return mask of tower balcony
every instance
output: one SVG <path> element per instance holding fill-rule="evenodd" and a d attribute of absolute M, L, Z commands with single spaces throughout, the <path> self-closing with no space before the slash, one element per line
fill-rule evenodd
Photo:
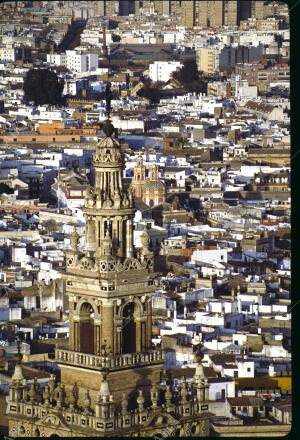
<path fill-rule="evenodd" d="M 150 365 L 157 364 L 165 362 L 165 354 L 164 350 L 156 349 L 158 350 L 149 350 L 148 352 L 123 354 L 114 356 L 106 356 L 77 352 L 65 349 L 55 348 L 55 361 L 60 364 L 67 364 L 80 367 L 97 370 L 107 367 L 111 370 L 117 370 L 131 368 L 135 366 Z"/>

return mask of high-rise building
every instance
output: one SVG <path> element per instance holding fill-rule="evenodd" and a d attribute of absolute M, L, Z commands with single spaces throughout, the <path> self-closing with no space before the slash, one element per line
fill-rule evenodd
<path fill-rule="evenodd" d="M 191 0 L 182 0 L 181 5 L 182 10 L 181 13 L 181 23 L 183 26 L 190 27 L 194 26 L 196 23 L 195 11 L 195 7 L 196 3 L 195 0 L 189 1 Z"/>
<path fill-rule="evenodd" d="M 75 227 L 70 239 L 72 248 L 66 254 L 66 268 L 63 273 L 69 304 L 69 348 L 55 348 L 55 361 L 60 369 L 60 382 L 56 383 L 52 376 L 42 393 L 36 380 L 29 389 L 22 372 L 21 358 L 17 363 L 10 387 L 7 412 L 9 423 L 9 435 L 15 437 L 82 436 L 86 437 L 127 436 L 147 437 L 164 433 L 168 436 L 209 436 L 209 417 L 208 384 L 200 359 L 190 384 L 184 379 L 179 393 L 175 393 L 173 382 L 174 375 L 163 369 L 165 354 L 163 350 L 152 348 L 152 296 L 155 290 L 154 255 L 149 248 L 150 238 L 145 228 L 141 238 L 142 248 L 136 250 L 133 245 L 133 220 L 135 212 L 132 191 L 124 189 L 122 181 L 124 158 L 117 140 L 113 136 L 114 128 L 108 120 L 104 127 L 105 136 L 97 144 L 94 156 L 95 186 L 87 189 L 83 211 L 86 220 L 85 251 L 79 250 L 78 245 L 80 238 Z"/>
<path fill-rule="evenodd" d="M 149 14 L 153 14 L 156 10 L 155 5 L 155 0 L 142 0 L 142 5 L 141 10 L 142 8 L 143 13 Z"/>
<path fill-rule="evenodd" d="M 98 17 L 102 17 L 105 16 L 106 9 L 105 6 L 105 0 L 100 0 L 93 2 L 94 4 L 94 16 Z"/>
<path fill-rule="evenodd" d="M 251 3 L 251 17 L 260 20 L 264 18 L 264 4 L 265 2 L 261 0 L 252 0 Z"/>
<path fill-rule="evenodd" d="M 224 25 L 231 26 L 237 26 L 238 14 L 238 0 L 230 0 L 224 2 Z"/>
<path fill-rule="evenodd" d="M 120 0 L 105 0 L 105 15 L 109 17 L 111 17 L 115 15 L 119 15 Z"/>
<path fill-rule="evenodd" d="M 163 0 L 159 2 L 159 11 L 158 11 L 160 15 L 170 15 L 171 11 L 171 4 L 172 4 L 170 0 Z"/>
<path fill-rule="evenodd" d="M 189 27 L 196 25 L 207 27 L 219 27 L 224 25 L 231 26 L 238 26 L 241 19 L 246 19 L 251 17 L 251 1 L 231 0 L 188 0 L 181 2 L 181 23 L 186 26 Z"/>
<path fill-rule="evenodd" d="M 208 9 L 209 13 L 208 18 L 208 26 L 213 27 L 219 27 L 223 25 L 224 23 L 223 17 L 224 11 L 224 2 L 222 1 L 217 0 L 215 1 L 208 1 Z M 201 8 L 201 4 L 200 3 L 199 8 Z"/>

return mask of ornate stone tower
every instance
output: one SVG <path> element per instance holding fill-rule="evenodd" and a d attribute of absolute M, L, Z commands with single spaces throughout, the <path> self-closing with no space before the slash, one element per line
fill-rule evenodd
<path fill-rule="evenodd" d="M 101 380 L 101 374 L 99 370 L 103 365 L 102 351 L 105 344 L 109 355 L 109 362 L 111 386 L 121 398 L 122 392 L 134 389 L 137 381 L 141 381 L 141 375 L 147 375 L 147 382 L 159 382 L 161 369 L 164 362 L 164 353 L 160 350 L 151 350 L 152 323 L 151 308 L 151 297 L 154 290 L 153 253 L 148 250 L 149 238 L 145 230 L 142 239 L 142 250 L 135 251 L 133 244 L 133 219 L 135 212 L 131 190 L 125 191 L 122 182 L 122 173 L 124 162 L 119 143 L 113 136 L 114 129 L 109 120 L 104 126 L 105 136 L 98 144 L 94 155 L 95 177 L 95 187 L 88 187 L 86 194 L 84 213 L 86 220 L 86 252 L 79 252 L 78 245 L 79 237 L 75 229 L 71 237 L 71 250 L 66 253 L 66 270 L 63 276 L 66 283 L 66 293 L 69 299 L 70 335 L 69 350 L 56 349 L 56 359 L 61 368 L 61 380 L 67 386 L 73 384 L 74 365 L 81 368 L 76 374 L 78 386 L 98 390 Z M 114 386 L 113 371 L 118 372 L 119 377 Z M 147 365 L 147 372 L 141 373 L 143 365 Z M 124 382 L 121 378 L 120 370 L 124 371 Z M 138 368 L 139 372 L 132 373 Z"/>
<path fill-rule="evenodd" d="M 123 157 L 119 144 L 113 136 L 113 127 L 108 120 L 104 129 L 106 137 L 98 143 L 94 157 L 94 164 L 96 171 L 95 187 L 89 187 L 86 195 L 84 213 L 86 220 L 86 247 L 84 253 L 78 250 L 79 237 L 75 228 L 71 236 L 71 249 L 66 254 L 66 269 L 63 275 L 69 300 L 70 336 L 68 349 L 55 348 L 55 360 L 60 368 L 60 383 L 52 377 L 42 392 L 36 380 L 29 389 L 22 373 L 21 358 L 19 358 L 12 378 L 8 400 L 7 415 L 9 422 L 9 435 L 21 437 L 55 436 L 80 437 L 138 436 L 147 437 L 160 434 L 164 436 L 209 436 L 209 417 L 208 386 L 201 367 L 197 368 L 191 383 L 183 382 L 180 393 L 175 390 L 171 380 L 163 381 L 164 351 L 151 348 L 151 297 L 154 291 L 153 255 L 148 248 L 150 240 L 146 230 L 141 236 L 142 249 L 135 250 L 133 244 L 133 217 L 135 212 L 131 191 L 125 191 L 122 184 Z"/>

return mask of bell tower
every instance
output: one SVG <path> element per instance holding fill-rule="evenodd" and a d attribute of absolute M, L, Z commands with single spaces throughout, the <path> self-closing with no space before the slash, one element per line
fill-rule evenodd
<path fill-rule="evenodd" d="M 79 237 L 75 228 L 71 236 L 71 250 L 66 253 L 66 269 L 63 275 L 66 285 L 66 293 L 69 298 L 69 350 L 56 349 L 56 360 L 61 368 L 62 383 L 73 382 L 74 367 L 78 368 L 76 378 L 79 386 L 99 390 L 103 360 L 102 351 L 105 344 L 109 353 L 108 365 L 113 379 L 113 373 L 121 370 L 125 373 L 123 386 L 129 386 L 128 372 L 139 368 L 139 376 L 152 374 L 150 367 L 156 371 L 154 382 L 159 382 L 160 373 L 164 360 L 164 351 L 151 349 L 152 319 L 151 299 L 154 289 L 153 253 L 148 249 L 150 240 L 146 229 L 141 237 L 142 249 L 135 249 L 133 245 L 133 220 L 135 213 L 132 191 L 123 189 L 122 176 L 124 158 L 119 144 L 113 135 L 115 129 L 108 118 L 104 126 L 105 137 L 98 142 L 93 158 L 95 169 L 95 186 L 87 188 L 83 212 L 86 220 L 86 245 L 84 253 L 78 250 Z M 115 387 L 112 378 L 112 387 L 121 392 L 121 386 Z M 142 366 L 147 370 L 147 374 L 141 371 Z M 149 384 L 154 380 L 147 379 Z M 131 385 L 135 384 L 134 378 Z M 91 384 L 92 375 L 94 379 Z"/>
<path fill-rule="evenodd" d="M 143 158 L 139 155 L 137 159 L 137 164 L 134 168 L 134 177 L 133 177 L 131 186 L 134 197 L 141 198 L 143 195 L 143 186 L 145 182 L 145 177 L 146 169 L 143 163 Z"/>
<path fill-rule="evenodd" d="M 71 248 L 66 254 L 66 268 L 63 274 L 69 299 L 69 348 L 55 348 L 55 361 L 60 369 L 60 378 L 57 383 L 52 375 L 42 393 L 36 378 L 29 388 L 23 376 L 20 354 L 9 389 L 7 416 L 9 420 L 9 434 L 13 436 L 30 437 L 149 437 L 154 435 L 194 437 L 209 436 L 209 419 L 213 414 L 209 412 L 208 385 L 201 364 L 197 367 L 192 382 L 182 381 L 180 392 L 174 389 L 171 375 L 163 375 L 164 351 L 151 347 L 152 319 L 151 299 L 154 291 L 153 253 L 149 250 L 150 238 L 145 228 L 141 237 L 142 249 L 135 249 L 133 245 L 133 217 L 135 212 L 131 191 L 125 191 L 121 179 L 124 160 L 119 144 L 113 136 L 114 128 L 108 118 L 104 128 L 105 137 L 97 144 L 94 156 L 94 164 L 96 171 L 95 187 L 89 187 L 86 193 L 84 212 L 86 223 L 86 249 L 82 252 L 78 247 L 80 237 L 75 228 L 70 238 Z M 110 93 L 107 87 L 107 113 L 109 118 Z"/>

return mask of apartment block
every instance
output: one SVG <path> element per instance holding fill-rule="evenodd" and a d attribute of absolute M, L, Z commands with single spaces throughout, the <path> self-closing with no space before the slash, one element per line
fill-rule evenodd
<path fill-rule="evenodd" d="M 152 81 L 163 81 L 165 82 L 169 80 L 173 72 L 179 69 L 183 66 L 179 61 L 167 61 L 165 62 L 153 62 L 155 63 L 149 65 L 149 76 Z"/>
<path fill-rule="evenodd" d="M 98 54 L 82 54 L 75 50 L 66 50 L 66 52 L 61 54 L 47 54 L 47 62 L 52 65 L 64 66 L 73 71 L 82 72 L 90 71 L 95 70 L 98 66 Z"/>
<path fill-rule="evenodd" d="M 199 71 L 203 71 L 206 74 L 214 74 L 218 68 L 219 64 L 219 52 L 217 49 L 211 48 L 201 48 L 197 50 L 196 57 L 197 66 Z"/>

